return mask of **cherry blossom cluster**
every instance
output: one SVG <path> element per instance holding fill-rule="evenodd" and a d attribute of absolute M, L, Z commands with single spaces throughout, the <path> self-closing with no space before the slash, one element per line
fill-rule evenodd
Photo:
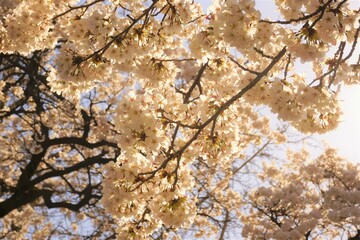
<path fill-rule="evenodd" d="M 2 21 L 0 25 L 0 50 L 3 52 L 18 52 L 24 54 L 28 54 L 36 50 L 50 48 L 50 49 L 54 47 L 58 39 L 58 35 L 54 30 L 53 18 L 58 14 L 66 10 L 66 5 L 76 3 L 76 0 L 57 1 L 43 0 L 37 0 L 35 1 L 5 1 L 4 5 L 2 5 L 0 14 Z"/>
<path fill-rule="evenodd" d="M 45 238 L 49 236 L 51 229 L 52 225 L 49 221 L 47 224 L 44 220 L 46 218 L 42 215 L 36 212 L 32 206 L 28 205 L 12 212 L 4 218 L 1 222 L 1 227 L 0 234 L 3 238 L 10 239 L 20 239 L 25 237 L 37 239 Z M 36 227 L 31 231 L 29 227 L 35 225 Z M 29 221 L 24 220 L 28 219 Z"/>
<path fill-rule="evenodd" d="M 305 237 L 319 239 L 326 237 L 333 239 L 345 235 L 349 238 L 357 234 L 360 216 L 359 193 L 360 182 L 359 165 L 347 162 L 336 154 L 336 150 L 329 148 L 313 162 L 309 160 L 309 155 L 306 151 L 288 152 L 289 163 L 283 166 L 278 166 L 266 163 L 263 172 L 260 176 L 268 185 L 253 190 L 249 197 L 250 210 L 249 215 L 243 215 L 242 220 L 244 224 L 243 236 L 250 239 L 299 239 Z"/>
<path fill-rule="evenodd" d="M 253 0 L 215 0 L 205 14 L 199 4 L 189 0 L 120 1 L 116 0 L 87 2 L 38 0 L 34 1 L 5 1 L 0 10 L 0 52 L 27 55 L 40 50 L 48 51 L 43 70 L 50 90 L 73 104 L 72 114 L 66 115 L 52 108 L 38 117 L 45 122 L 40 129 L 52 126 L 51 138 L 66 137 L 66 128 L 79 129 L 84 120 L 93 130 L 87 134 L 74 130 L 75 137 L 88 139 L 90 144 L 105 140 L 115 140 L 122 154 L 104 167 L 103 196 L 101 201 L 106 211 L 118 220 L 118 239 L 147 239 L 166 230 L 175 232 L 180 228 L 197 228 L 196 237 L 204 237 L 206 231 L 222 236 L 230 219 L 240 216 L 245 225 L 243 235 L 250 238 L 298 239 L 307 235 L 325 234 L 334 237 L 341 233 L 341 227 L 345 228 L 349 236 L 353 235 L 359 217 L 356 199 L 359 176 L 350 170 L 358 166 L 345 165 L 331 148 L 314 162 L 306 163 L 306 153 L 290 154 L 291 164 L 286 166 L 290 171 L 282 172 L 275 166 L 264 166 L 264 173 L 260 177 L 272 187 L 261 187 L 250 196 L 249 215 L 240 215 L 238 206 L 245 203 L 237 192 L 230 187 L 231 180 L 242 167 L 235 169 L 236 163 L 245 159 L 250 148 L 282 143 L 287 140 L 284 132 L 271 127 L 270 120 L 257 112 L 259 107 L 266 106 L 282 120 L 303 133 L 324 133 L 335 129 L 342 119 L 337 97 L 341 84 L 359 84 L 360 60 L 352 58 L 358 47 L 360 13 L 344 1 L 309 1 L 275 0 L 282 19 L 278 20 L 263 19 Z M 24 90 L 14 84 L 18 79 L 14 77 L 7 86 L 0 81 L 0 90 L 11 92 L 11 96 L 0 95 L 0 103 L 7 103 L 3 110 L 9 111 L 11 103 L 25 95 Z M 64 161 L 78 163 L 92 151 L 84 153 L 59 154 Z M 314 78 L 298 74 L 296 64 L 311 63 Z M 36 154 L 42 149 L 28 137 L 30 152 Z M 82 102 L 87 93 L 97 100 L 95 106 L 90 96 L 87 103 Z M 28 103 L 28 111 L 35 111 L 35 100 Z M 92 113 L 99 115 L 96 119 L 88 117 Z M 322 226 L 331 225 L 332 233 Z M 344 207 L 346 201 L 352 208 Z M 71 108 L 58 104 L 59 108 Z"/>

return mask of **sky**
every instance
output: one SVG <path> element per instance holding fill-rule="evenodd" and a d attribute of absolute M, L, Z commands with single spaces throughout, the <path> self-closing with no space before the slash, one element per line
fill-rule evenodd
<path fill-rule="evenodd" d="M 355 86 L 342 86 L 340 96 L 339 94 L 340 103 L 342 107 L 343 113 L 342 121 L 337 129 L 328 133 L 320 135 L 314 135 L 314 138 L 327 144 L 327 145 L 338 149 L 340 156 L 342 156 L 350 161 L 360 163 L 360 85 Z M 280 15 L 277 11 L 273 0 L 256 0 L 256 8 L 260 10 L 262 14 L 262 18 L 268 17 L 271 19 L 279 19 Z M 350 0 L 350 5 L 356 9 L 360 8 L 360 0 Z M 204 10 L 210 5 L 211 1 L 209 0 L 197 0 L 204 6 Z M 305 72 L 309 72 L 308 66 L 298 66 L 299 71 Z M 353 55 L 358 56 L 360 53 L 360 47 L 357 47 L 356 53 Z"/>
<path fill-rule="evenodd" d="M 341 99 L 341 103 L 343 112 L 343 119 L 339 127 L 335 130 L 326 134 L 315 136 L 319 139 L 328 142 L 330 147 L 331 146 L 338 148 L 340 155 L 344 157 L 353 162 L 360 163 L 360 97 L 360 87 L 358 84 L 357 86 L 347 87 L 343 87 L 342 91 L 339 97 Z"/>

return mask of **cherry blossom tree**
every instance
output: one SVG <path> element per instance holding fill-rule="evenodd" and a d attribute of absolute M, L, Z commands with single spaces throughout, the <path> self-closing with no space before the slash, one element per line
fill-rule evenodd
<path fill-rule="evenodd" d="M 286 148 L 295 138 L 290 134 L 296 130 L 297 142 L 313 133 L 324 133 L 336 129 L 341 120 L 338 94 L 342 85 L 354 85 L 360 82 L 360 57 L 359 52 L 360 10 L 353 7 L 356 0 L 274 0 L 280 15 L 279 19 L 264 18 L 253 0 L 213 0 L 205 11 L 200 2 L 189 0 L 95 0 L 89 1 L 67 0 L 0 0 L 0 140 L 1 144 L 0 179 L 0 239 L 160 239 L 229 238 L 264 239 L 323 239 L 327 238 L 360 239 L 360 182 L 359 165 L 349 163 L 338 155 L 334 149 L 326 148 L 322 155 L 314 159 L 305 149 L 291 152 L 281 161 L 275 160 L 280 148 Z M 268 108 L 281 122 L 280 127 L 274 127 L 269 116 L 260 108 Z M 312 66 L 307 75 L 300 72 L 298 66 Z"/>

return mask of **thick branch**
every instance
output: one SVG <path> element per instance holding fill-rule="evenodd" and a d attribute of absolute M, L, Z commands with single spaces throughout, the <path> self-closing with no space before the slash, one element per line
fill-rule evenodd
<path fill-rule="evenodd" d="M 51 146 L 62 144 L 75 144 L 83 146 L 91 149 L 103 146 L 109 146 L 114 148 L 118 148 L 117 144 L 115 143 L 109 142 L 105 140 L 93 143 L 88 142 L 85 138 L 81 137 L 82 138 L 76 137 L 63 137 L 61 138 L 51 139 L 47 141 L 46 141 L 41 144 L 43 148 L 47 148 Z"/>
<path fill-rule="evenodd" d="M 49 172 L 46 173 L 30 181 L 30 185 L 33 186 L 49 178 L 63 176 L 70 173 L 75 172 L 83 168 L 89 167 L 95 164 L 105 164 L 112 161 L 115 161 L 116 158 L 103 158 L 103 157 L 106 153 L 104 152 L 96 156 L 92 157 L 91 157 L 70 167 L 66 168 L 62 170 L 56 170 Z"/>

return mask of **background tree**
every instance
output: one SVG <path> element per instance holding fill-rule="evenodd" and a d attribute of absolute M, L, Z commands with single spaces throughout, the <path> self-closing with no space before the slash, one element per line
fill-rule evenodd
<path fill-rule="evenodd" d="M 268 117 L 258 111 L 264 104 L 280 119 L 304 134 L 327 132 L 337 127 L 341 116 L 337 98 L 339 86 L 359 83 L 359 66 L 358 45 L 360 9 L 351 9 L 351 0 L 305 1 L 275 0 L 282 19 L 263 19 L 252 0 L 213 1 L 206 14 L 199 3 L 193 1 L 165 0 L 140 1 L 96 0 L 90 2 L 73 0 L 61 1 L 51 0 L 17 1 L 3 0 L 0 9 L 0 125 L 1 129 L 0 196 L 0 237 L 7 239 L 33 238 L 98 239 L 152 239 L 208 237 L 223 239 L 235 236 L 242 230 L 242 236 L 251 239 L 320 239 L 326 236 L 359 239 L 359 166 L 347 163 L 329 148 L 313 162 L 305 151 L 287 155 L 289 163 L 271 162 L 271 149 L 282 147 L 292 140 L 287 127 L 273 128 Z M 307 77 L 297 71 L 296 64 L 311 63 L 314 77 Z M 267 163 L 263 166 L 259 165 L 261 158 Z"/>

